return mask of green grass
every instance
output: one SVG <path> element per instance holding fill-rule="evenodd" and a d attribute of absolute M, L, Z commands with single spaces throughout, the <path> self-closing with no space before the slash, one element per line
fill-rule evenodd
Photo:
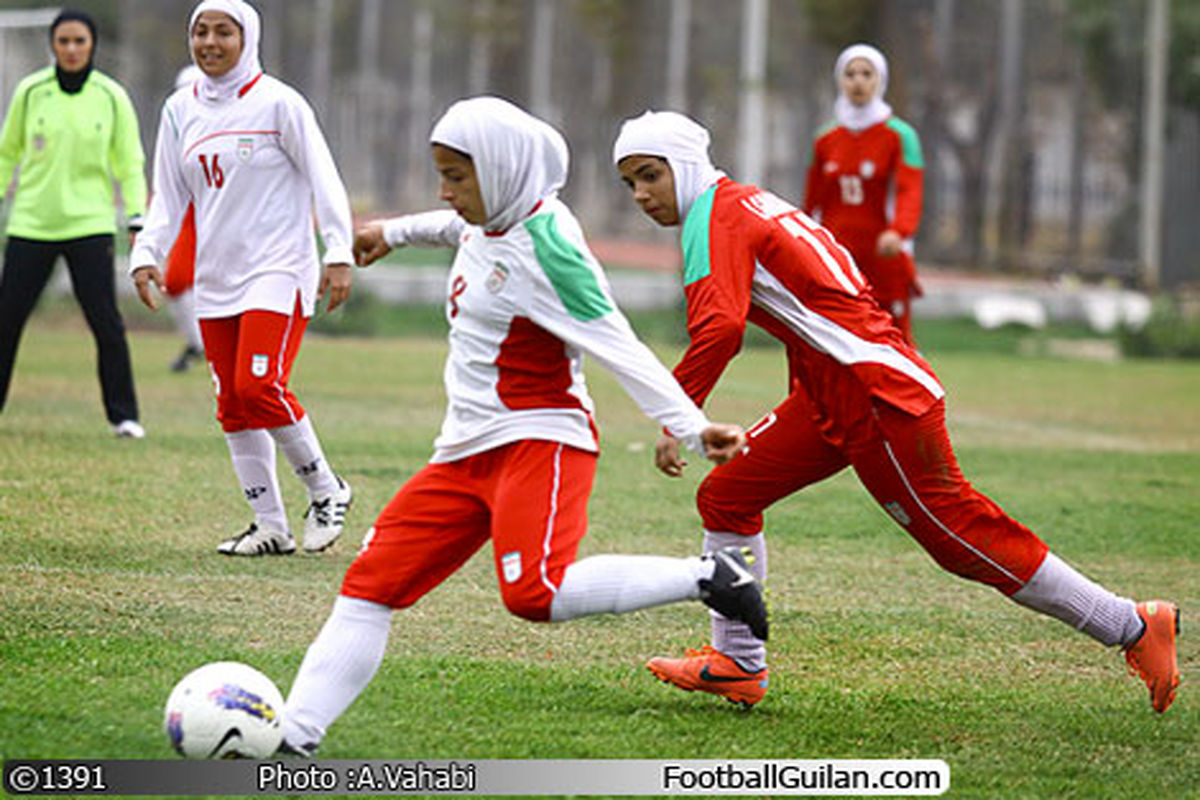
<path fill-rule="evenodd" d="M 1185 683 L 1168 715 L 1152 714 L 1142 684 L 1126 675 L 1119 654 L 938 569 L 846 473 L 780 503 L 771 511 L 772 690 L 752 712 L 660 685 L 640 667 L 647 658 L 704 642 L 708 623 L 701 608 L 685 605 L 552 626 L 531 625 L 504 612 L 488 559 L 478 557 L 414 608 L 397 614 L 386 659 L 376 680 L 331 731 L 322 758 L 942 758 L 952 767 L 952 797 L 1176 798 L 1200 796 L 1200 713 L 1192 683 L 1200 665 L 1200 646 L 1188 630 L 1191 611 L 1200 605 L 1200 401 L 1200 365 L 1149 360 L 1111 364 L 1028 358 L 982 348 L 926 347 L 950 393 L 950 424 L 964 469 L 975 484 L 1043 536 L 1062 557 L 1122 594 L 1173 597 L 1186 609 L 1180 655 Z M 395 490 L 425 462 L 442 413 L 440 328 L 431 320 L 422 338 L 309 337 L 292 384 L 313 417 L 331 460 L 357 490 L 346 539 L 332 554 L 264 560 L 223 560 L 213 546 L 248 521 L 212 411 L 210 380 L 200 371 L 175 376 L 165 369 L 178 344 L 159 330 L 137 330 L 131 338 L 147 440 L 115 441 L 103 420 L 90 340 L 75 314 L 42 312 L 26 332 L 8 405 L 0 422 L 0 757 L 169 758 L 160 711 L 173 682 L 196 665 L 219 658 L 250 661 L 286 689 L 326 614 L 361 533 Z M 584 552 L 694 553 L 700 540 L 692 500 L 703 464 L 676 482 L 656 475 L 649 459 L 656 432 L 606 374 L 590 370 L 604 446 Z M 749 423 L 779 398 L 784 366 L 778 349 L 750 348 L 735 362 L 712 401 L 713 418 Z M 304 501 L 297 481 L 283 474 L 284 491 L 296 525 Z M 680 349 L 672 342 L 659 349 L 670 364 Z"/>

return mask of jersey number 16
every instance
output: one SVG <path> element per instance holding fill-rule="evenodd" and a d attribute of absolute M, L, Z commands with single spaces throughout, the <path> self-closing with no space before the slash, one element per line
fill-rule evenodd
<path fill-rule="evenodd" d="M 219 163 L 219 154 L 213 154 L 211 158 L 211 169 L 208 157 L 201 153 L 198 157 L 204 172 L 206 183 L 210 188 L 214 187 L 220 189 L 224 184 L 224 172 Z"/>

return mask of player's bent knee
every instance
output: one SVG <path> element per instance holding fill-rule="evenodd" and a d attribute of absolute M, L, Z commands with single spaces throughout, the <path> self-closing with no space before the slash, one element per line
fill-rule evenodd
<path fill-rule="evenodd" d="M 757 534 L 763 527 L 762 512 L 740 508 L 735 500 L 721 496 L 718 492 L 705 488 L 710 485 L 706 482 L 701 485 L 697 495 L 696 504 L 699 515 L 706 530 L 730 532 L 748 536 Z"/>
<path fill-rule="evenodd" d="M 242 405 L 248 415 L 257 416 L 270 411 L 278 404 L 277 391 L 272 385 L 264 381 L 250 380 L 252 381 L 239 381 L 235 387 L 235 391 L 238 400 Z"/>
<path fill-rule="evenodd" d="M 503 600 L 508 611 L 514 615 L 530 621 L 539 622 L 546 622 L 550 620 L 550 609 L 553 595 L 542 586 L 538 590 L 520 589 L 510 590 L 506 587 L 502 592 Z"/>
<path fill-rule="evenodd" d="M 291 424 L 303 416 L 303 409 L 291 409 L 280 399 L 278 387 L 266 382 L 256 381 L 243 386 L 238 384 L 238 399 L 245 415 L 252 427 L 277 427 Z"/>

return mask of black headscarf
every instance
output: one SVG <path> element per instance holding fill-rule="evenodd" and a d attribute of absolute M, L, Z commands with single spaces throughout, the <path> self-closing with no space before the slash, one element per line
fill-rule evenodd
<path fill-rule="evenodd" d="M 84 68 L 76 72 L 65 72 L 56 61 L 55 69 L 58 82 L 61 89 L 65 92 L 71 94 L 77 93 L 81 90 L 93 67 L 93 62 L 98 39 L 95 21 L 91 16 L 82 11 L 66 9 L 57 15 L 51 24 L 49 31 L 49 37 L 52 44 L 55 31 L 60 24 L 70 21 L 82 22 L 90 31 L 92 42 L 92 50 L 87 63 Z"/>

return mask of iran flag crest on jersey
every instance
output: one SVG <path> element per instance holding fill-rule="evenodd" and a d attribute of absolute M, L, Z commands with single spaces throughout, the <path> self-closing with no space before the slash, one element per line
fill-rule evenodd
<path fill-rule="evenodd" d="M 269 357 L 264 354 L 253 354 L 251 362 L 251 374 L 255 377 L 260 378 L 266 376 L 269 365 Z"/>

